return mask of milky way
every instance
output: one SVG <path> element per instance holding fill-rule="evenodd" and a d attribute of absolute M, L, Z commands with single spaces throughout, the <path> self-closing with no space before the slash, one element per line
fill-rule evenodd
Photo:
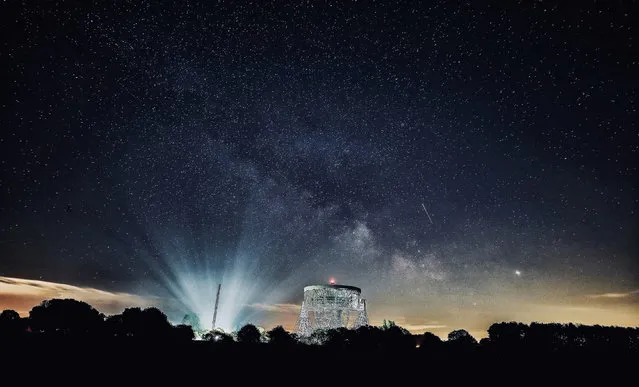
<path fill-rule="evenodd" d="M 221 324 L 228 330 L 248 321 L 291 326 L 305 284 L 326 282 L 329 277 L 363 288 L 373 323 L 391 318 L 415 331 L 447 331 L 461 327 L 477 333 L 496 320 L 563 321 L 639 325 L 636 160 L 639 147 L 636 126 L 637 47 L 632 30 L 637 11 L 624 3 L 583 2 L 572 8 L 552 2 L 498 2 L 493 5 L 429 3 L 411 6 L 311 1 L 285 7 L 261 2 L 139 3 L 93 5 L 67 2 L 26 4 L 10 1 L 0 6 L 0 66 L 3 75 L 0 147 L 0 275 L 68 284 L 161 299 L 174 320 L 191 309 L 209 322 L 215 286 L 223 282 Z"/>

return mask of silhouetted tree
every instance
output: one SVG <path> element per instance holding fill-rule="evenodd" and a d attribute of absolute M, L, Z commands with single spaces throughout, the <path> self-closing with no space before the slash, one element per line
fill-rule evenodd
<path fill-rule="evenodd" d="M 326 347 L 332 349 L 343 349 L 350 345 L 350 333 L 353 332 L 346 328 L 335 328 L 333 329 L 329 329 L 325 331 L 325 340 L 323 344 Z"/>
<path fill-rule="evenodd" d="M 612 352 L 621 353 L 639 347 L 633 343 L 639 343 L 639 331 L 635 328 L 603 327 L 598 325 L 592 326 L 577 325 L 570 323 L 566 324 L 550 323 L 538 323 L 534 322 L 529 325 L 514 322 L 504 323 L 492 324 L 488 331 L 489 335 L 489 346 L 498 351 L 514 349 L 541 354 L 545 353 L 576 352 L 589 351 L 593 353 L 607 353 Z"/>
<path fill-rule="evenodd" d="M 158 308 L 152 307 L 142 310 L 142 316 L 143 328 L 145 336 L 157 337 L 161 337 L 161 335 L 167 333 L 172 327 L 168 320 L 167 316 L 161 311 Z"/>
<path fill-rule="evenodd" d="M 359 355 L 349 358 L 384 359 L 384 365 L 396 364 L 410 358 L 415 352 L 415 336 L 392 321 L 387 321 L 381 327 L 363 326 L 355 330 L 343 328 L 317 330 L 308 338 L 301 339 L 299 346 L 296 338 L 279 325 L 266 333 L 271 346 L 250 346 L 262 341 L 261 330 L 248 323 L 237 332 L 237 341 L 246 345 L 237 345 L 232 336 L 218 330 L 205 333 L 202 338 L 216 344 L 208 345 L 193 341 L 194 333 L 191 325 L 172 326 L 163 312 L 156 308 L 126 308 L 123 313 L 106 318 L 88 304 L 79 301 L 53 299 L 33 308 L 28 319 L 22 318 L 14 311 L 8 310 L 0 313 L 0 341 L 10 348 L 29 348 L 24 353 L 50 348 L 57 353 L 66 346 L 58 340 L 48 341 L 49 336 L 70 338 L 69 352 L 84 353 L 91 350 L 138 355 L 162 359 L 168 353 L 198 353 L 202 355 L 211 350 L 232 356 L 239 349 L 245 354 L 257 354 L 259 359 L 272 348 L 294 348 L 294 352 L 308 351 L 309 356 L 325 357 L 327 351 L 336 351 L 330 355 L 337 360 L 340 352 L 358 351 Z M 512 358 L 513 364 L 527 364 L 530 359 L 551 359 L 554 363 L 563 365 L 562 361 L 581 361 L 599 354 L 613 358 L 635 358 L 639 351 L 639 328 L 588 326 L 572 324 L 524 324 L 513 322 L 494 323 L 488 330 L 489 337 L 482 340 L 480 346 L 468 332 L 462 329 L 450 332 L 446 342 L 428 331 L 420 337 L 420 350 L 429 363 L 439 361 L 439 354 L 444 354 L 444 359 L 461 354 L 466 361 L 481 361 L 484 357 L 490 362 L 509 362 Z M 36 335 L 26 332 L 26 322 L 30 323 Z M 104 332 L 111 339 L 98 342 Z M 303 345 L 307 343 L 318 344 L 325 348 Z M 116 339 L 112 337 L 134 338 L 143 340 Z M 290 351 L 279 351 L 281 356 Z M 470 354 L 481 354 L 477 358 Z"/>
<path fill-rule="evenodd" d="M 104 316 L 87 303 L 71 299 L 52 299 L 44 301 L 38 306 L 34 307 L 30 312 L 29 318 L 31 330 L 49 334 L 78 335 L 98 332 L 102 327 L 104 320 Z"/>
<path fill-rule="evenodd" d="M 321 345 L 327 348 L 333 349 L 344 348 L 350 345 L 355 334 L 354 331 L 344 328 L 333 328 L 329 329 L 317 329 L 311 333 L 310 337 L 306 341 L 314 345 Z"/>
<path fill-rule="evenodd" d="M 147 308 L 143 310 L 137 307 L 125 309 L 121 316 L 122 322 L 122 331 L 124 335 L 139 338 L 150 339 L 162 337 L 162 335 L 168 334 L 171 330 L 172 326 L 169 322 L 167 316 L 157 308 L 153 307 Z"/>
<path fill-rule="evenodd" d="M 308 343 L 316 345 L 323 345 L 328 339 L 328 330 L 326 329 L 315 329 L 307 339 L 304 340 L 308 342 Z"/>
<path fill-rule="evenodd" d="M 142 334 L 144 328 L 143 324 L 142 309 L 138 307 L 131 308 L 126 308 L 121 315 L 122 327 L 124 334 L 128 336 L 137 336 Z"/>
<path fill-rule="evenodd" d="M 396 326 L 396 324 L 394 321 L 390 320 L 388 320 L 388 321 L 384 319 L 383 322 L 382 329 L 387 330 L 391 328 Z"/>
<path fill-rule="evenodd" d="M 476 339 L 465 330 L 464 329 L 461 329 L 452 331 L 448 334 L 448 340 L 454 342 L 461 342 L 466 341 L 475 344 L 477 343 Z"/>
<path fill-rule="evenodd" d="M 25 331 L 25 328 L 22 320 L 20 316 L 16 311 L 12 310 L 5 310 L 0 313 L 0 337 L 12 338 L 16 338 Z"/>
<path fill-rule="evenodd" d="M 295 338 L 280 325 L 275 327 L 266 333 L 268 337 L 270 344 L 275 345 L 279 347 L 287 347 L 295 344 Z"/>
<path fill-rule="evenodd" d="M 355 330 L 345 328 L 327 329 L 319 329 L 314 331 L 311 335 L 308 341 L 313 344 L 321 345 L 329 349 L 337 350 L 350 349 L 369 352 L 378 350 L 395 351 L 405 351 L 414 349 L 416 343 L 414 337 L 405 329 L 395 325 L 388 325 L 387 323 L 386 327 L 363 326 Z"/>
<path fill-rule="evenodd" d="M 388 329 L 382 332 L 382 347 L 386 350 L 395 351 L 399 351 L 414 350 L 416 345 L 415 341 L 409 331 L 399 326 L 395 325 L 395 323 L 391 322 Z"/>
<path fill-rule="evenodd" d="M 171 336 L 175 341 L 180 342 L 187 342 L 193 340 L 195 337 L 195 333 L 190 325 L 181 324 L 172 328 Z"/>
<path fill-rule="evenodd" d="M 496 323 L 491 325 L 488 330 L 489 340 L 490 345 L 502 348 L 507 348 L 511 350 L 517 349 L 524 345 L 529 328 L 526 324 L 513 322 L 504 322 L 500 323 Z"/>
<path fill-rule="evenodd" d="M 526 341 L 527 347 L 539 352 L 552 352 L 560 350 L 563 346 L 563 344 L 561 324 L 552 323 L 546 324 L 532 322 L 529 327 Z"/>
<path fill-rule="evenodd" d="M 382 333 L 382 329 L 372 326 L 361 326 L 355 330 L 352 336 L 351 343 L 352 347 L 358 350 L 363 351 L 370 352 L 378 349 L 381 347 L 381 343 L 379 339 Z"/>
<path fill-rule="evenodd" d="M 232 336 L 228 334 L 218 330 L 213 330 L 203 334 L 201 338 L 205 341 L 209 341 L 218 343 L 222 344 L 226 344 L 233 343 L 234 341 Z"/>
<path fill-rule="evenodd" d="M 441 338 L 430 332 L 426 332 L 421 336 L 420 350 L 425 351 L 437 351 L 442 348 L 443 342 Z"/>
<path fill-rule="evenodd" d="M 464 329 L 461 329 L 452 331 L 448 334 L 448 340 L 446 344 L 450 347 L 455 350 L 462 351 L 468 351 L 473 349 L 477 345 L 477 340 Z"/>
<path fill-rule="evenodd" d="M 116 315 L 112 315 L 107 317 L 104 324 L 107 335 L 112 336 L 125 336 L 126 332 L 123 325 L 123 319 L 121 314 Z"/>
<path fill-rule="evenodd" d="M 259 343 L 261 338 L 261 334 L 259 330 L 254 325 L 250 324 L 246 324 L 239 330 L 237 334 L 237 338 L 238 342 L 242 343 L 251 344 L 255 344 Z"/>
<path fill-rule="evenodd" d="M 20 317 L 19 313 L 13 310 L 7 309 L 9 310 L 3 310 L 0 314 L 0 324 L 2 324 L 19 321 Z"/>

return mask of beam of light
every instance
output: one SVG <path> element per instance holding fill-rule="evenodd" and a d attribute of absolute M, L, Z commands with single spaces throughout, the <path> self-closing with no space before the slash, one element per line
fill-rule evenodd
<path fill-rule="evenodd" d="M 323 222 L 317 220 L 316 211 L 308 204 L 303 196 L 295 193 L 269 192 L 272 187 L 264 186 L 248 201 L 244 214 L 240 234 L 235 237 L 237 241 L 232 252 L 221 253 L 212 247 L 196 243 L 195 240 L 216 239 L 201 232 L 179 226 L 170 230 L 148 225 L 146 229 L 153 254 L 147 257 L 147 261 L 162 290 L 174 301 L 168 309 L 174 316 L 173 321 L 179 322 L 185 314 L 196 314 L 203 329 L 221 328 L 226 331 L 234 330 L 249 322 L 256 324 L 265 311 L 248 306 L 254 304 L 278 304 L 294 295 L 298 287 L 282 285 L 286 279 L 296 275 L 276 260 L 278 251 L 282 251 L 282 244 L 289 248 L 307 244 L 305 237 L 312 233 L 313 227 L 323 226 Z M 215 328 L 212 326 L 217 285 L 222 284 Z M 298 274 L 303 264 L 298 264 L 296 270 Z"/>
<path fill-rule="evenodd" d="M 122 169 L 122 176 L 127 188 L 127 207 L 135 221 L 135 235 L 122 243 L 130 250 L 132 259 L 144 259 L 149 270 L 138 286 L 153 294 L 160 294 L 173 300 L 166 310 L 171 320 L 179 323 L 186 314 L 196 314 L 202 328 L 211 329 L 217 284 L 222 284 L 216 325 L 228 331 L 248 322 L 260 323 L 265 311 L 247 306 L 254 304 L 273 305 L 301 300 L 303 286 L 318 275 L 328 254 L 320 256 L 318 251 L 328 251 L 333 237 L 343 234 L 338 226 L 345 224 L 341 215 L 342 207 L 334 203 L 320 204 L 313 193 L 291 181 L 284 175 L 238 155 L 234 147 L 196 130 L 177 157 L 164 157 L 175 152 L 176 144 L 172 136 L 142 147 L 134 146 L 131 156 L 136 167 Z M 379 250 L 369 248 L 369 230 L 360 222 L 352 237 L 339 239 L 350 259 L 363 261 L 379 256 Z M 140 179 L 138 174 L 143 170 L 150 174 L 151 179 Z"/>
<path fill-rule="evenodd" d="M 221 328 L 226 331 L 237 329 L 247 317 L 249 311 L 245 310 L 247 305 L 256 301 L 265 301 L 263 292 L 266 287 L 258 269 L 259 258 L 245 254 L 238 254 L 231 259 L 221 259 L 212 254 L 206 254 L 200 257 L 187 249 L 176 246 L 164 248 L 162 263 L 152 265 L 160 280 L 161 285 L 168 291 L 169 295 L 174 301 L 172 305 L 168 306 L 169 311 L 173 311 L 177 319 L 186 314 L 194 314 L 198 316 L 202 328 L 208 330 L 214 328 Z M 222 284 L 217 316 L 216 327 L 212 326 L 216 293 L 218 284 Z"/>

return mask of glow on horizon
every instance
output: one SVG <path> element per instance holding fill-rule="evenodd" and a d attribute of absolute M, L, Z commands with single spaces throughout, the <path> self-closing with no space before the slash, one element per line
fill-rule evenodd
<path fill-rule="evenodd" d="M 0 276 L 0 310 L 11 309 L 16 311 L 22 316 L 27 316 L 31 309 L 45 300 L 56 298 L 71 298 L 88 303 L 103 313 L 112 314 L 119 313 L 127 307 L 139 307 L 143 308 L 158 305 L 160 300 L 152 297 L 144 297 L 129 293 L 121 292 L 111 292 L 89 287 L 83 287 L 62 283 Z"/>
<path fill-rule="evenodd" d="M 577 300 L 545 302 L 505 299 L 501 302 L 495 302 L 492 307 L 456 309 L 456 313 L 452 315 L 448 313 L 450 306 L 439 306 L 434 304 L 432 309 L 420 316 L 408 316 L 401 310 L 410 311 L 414 308 L 409 305 L 398 305 L 373 299 L 368 305 L 372 325 L 381 325 L 384 319 L 393 321 L 415 334 L 431 332 L 443 338 L 452 330 L 465 329 L 478 339 L 488 336 L 486 330 L 492 323 L 504 321 L 573 323 L 591 325 L 639 326 L 639 306 L 633 300 L 639 291 L 633 290 L 626 292 L 594 294 L 585 295 Z M 86 302 L 105 314 L 121 313 L 127 307 L 143 307 L 155 306 L 166 312 L 167 300 L 159 297 L 148 297 L 122 292 L 111 292 L 93 288 L 53 282 L 7 277 L 0 277 L 0 310 L 12 309 L 24 316 L 28 316 L 29 310 L 44 300 L 54 298 L 72 298 Z M 218 316 L 219 326 L 228 331 L 234 330 L 247 321 L 237 317 L 252 315 L 256 318 L 249 322 L 269 329 L 280 324 L 288 330 L 292 330 L 299 312 L 300 305 L 269 302 L 251 303 L 241 301 L 264 295 L 259 288 L 246 288 L 252 293 L 233 294 L 234 289 L 240 289 L 247 285 L 248 277 L 234 277 L 229 274 L 222 286 L 220 309 Z M 216 281 L 206 282 L 203 277 L 195 282 L 182 275 L 183 280 L 175 283 L 176 291 L 184 296 L 183 303 L 197 313 L 206 329 L 211 327 L 214 297 L 217 285 Z"/>

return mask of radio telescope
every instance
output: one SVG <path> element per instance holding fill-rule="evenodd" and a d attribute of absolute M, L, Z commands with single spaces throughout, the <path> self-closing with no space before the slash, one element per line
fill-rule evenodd
<path fill-rule="evenodd" d="M 304 299 L 301 307 L 301 311 L 295 326 L 294 333 L 304 336 L 310 336 L 313 331 L 317 329 L 347 328 L 354 329 L 368 324 L 368 319 L 365 299 L 361 298 L 361 289 L 353 286 L 335 284 L 335 279 L 331 279 L 328 285 L 313 285 L 304 287 Z"/>

